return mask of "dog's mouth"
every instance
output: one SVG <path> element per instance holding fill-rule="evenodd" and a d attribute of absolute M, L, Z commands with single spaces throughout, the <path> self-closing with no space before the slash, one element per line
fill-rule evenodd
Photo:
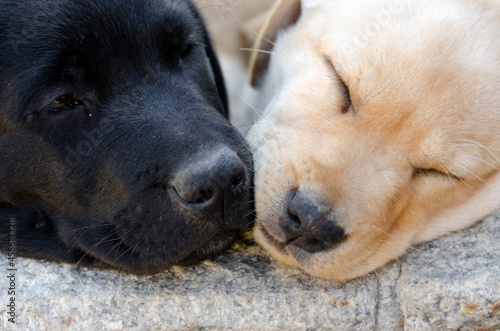
<path fill-rule="evenodd" d="M 128 240 L 127 236 L 123 236 L 121 227 L 111 224 L 90 227 L 77 227 L 68 243 L 69 250 L 75 258 L 75 264 L 82 266 L 93 266 L 117 269 L 138 274 L 153 274 L 164 271 L 174 265 L 190 266 L 203 260 L 213 258 L 227 249 L 238 236 L 239 231 L 235 230 L 221 231 L 209 237 L 206 241 L 193 243 L 181 251 L 174 248 L 181 246 L 177 243 L 173 243 L 154 241 L 149 241 L 144 238 L 137 238 L 135 242 Z"/>
<path fill-rule="evenodd" d="M 301 253 L 314 254 L 316 253 L 334 250 L 347 241 L 348 235 L 346 234 L 341 237 L 343 238 L 334 244 L 326 244 L 323 242 L 313 238 L 309 238 L 305 236 L 299 236 L 293 237 L 284 241 L 279 239 L 270 232 L 262 223 L 258 222 L 256 226 L 258 230 L 262 235 L 261 239 L 264 239 L 268 245 L 270 245 L 279 253 L 287 256 L 292 255 L 294 251 L 300 251 Z"/>
<path fill-rule="evenodd" d="M 276 236 L 272 235 L 270 231 L 266 229 L 266 228 L 262 223 L 258 222 L 256 225 L 257 230 L 261 233 L 263 238 L 267 244 L 272 246 L 274 250 L 283 255 L 288 256 L 291 254 L 287 248 L 289 244 L 295 240 L 297 239 L 295 238 L 290 240 L 284 241 L 277 238 Z"/>
<path fill-rule="evenodd" d="M 256 225 L 260 231 L 263 235 L 263 236 L 268 243 L 273 245 L 278 251 L 284 254 L 288 254 L 286 248 L 290 241 L 282 241 L 277 238 L 270 233 L 265 227 L 265 226 L 260 223 L 256 223 L 258 224 Z"/>

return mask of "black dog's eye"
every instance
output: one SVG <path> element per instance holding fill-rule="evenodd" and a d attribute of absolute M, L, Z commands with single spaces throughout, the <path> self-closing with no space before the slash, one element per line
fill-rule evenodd
<path fill-rule="evenodd" d="M 51 102 L 46 108 L 47 112 L 50 113 L 55 113 L 67 110 L 69 110 L 72 108 L 81 104 L 81 102 L 75 98 L 71 94 L 67 94 L 59 97 Z"/>
<path fill-rule="evenodd" d="M 32 123 L 39 119 L 49 118 L 54 117 L 59 117 L 59 115 L 72 114 L 76 112 L 74 111 L 86 110 L 88 106 L 87 102 L 76 98 L 72 92 L 64 94 L 60 93 L 63 91 L 59 91 L 51 95 L 53 96 L 48 95 L 48 97 L 44 100 L 40 101 L 39 107 L 35 108 L 32 112 L 26 115 L 25 119 L 27 123 Z M 51 98 L 59 94 L 57 98 L 53 99 Z M 86 113 L 90 116 L 92 116 L 90 111 Z M 83 112 L 77 112 L 80 114 Z M 48 101 L 52 99 L 49 103 Z"/>
<path fill-rule="evenodd" d="M 184 48 L 181 52 L 181 57 L 185 57 L 190 54 L 194 46 L 193 43 L 190 42 L 186 44 Z"/>

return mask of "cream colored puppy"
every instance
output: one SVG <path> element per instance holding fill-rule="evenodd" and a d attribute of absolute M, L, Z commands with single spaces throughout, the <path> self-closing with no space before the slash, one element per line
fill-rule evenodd
<path fill-rule="evenodd" d="M 272 54 L 261 52 L 255 58 L 255 82 L 260 92 L 258 100 L 264 110 L 262 116 L 249 132 L 248 138 L 255 153 L 257 221 L 254 232 L 256 239 L 278 260 L 289 265 L 298 266 L 310 274 L 328 279 L 345 280 L 365 275 L 401 255 L 411 246 L 466 227 L 494 212 L 500 204 L 500 2 L 495 0 L 288 0 L 278 2 L 267 25 L 261 47 Z"/>

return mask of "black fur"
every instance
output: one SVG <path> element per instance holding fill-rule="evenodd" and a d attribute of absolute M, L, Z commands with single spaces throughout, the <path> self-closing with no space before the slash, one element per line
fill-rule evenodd
<path fill-rule="evenodd" d="M 112 267 L 136 273 L 156 273 L 174 264 L 197 261 L 226 247 L 238 231 L 247 226 L 251 207 L 251 156 L 241 136 L 227 122 L 227 101 L 222 75 L 203 22 L 191 3 L 183 0 L 0 0 L 0 251 L 9 250 L 9 227 L 16 226 L 16 254 L 20 256 L 103 267 Z M 240 165 L 245 169 L 242 175 L 219 175 Z M 207 196 L 190 199 L 187 192 L 209 192 Z M 212 205 L 214 187 L 225 192 Z M 179 178 L 190 178 L 197 183 L 176 184 Z M 197 189 L 206 184 L 209 191 Z"/>

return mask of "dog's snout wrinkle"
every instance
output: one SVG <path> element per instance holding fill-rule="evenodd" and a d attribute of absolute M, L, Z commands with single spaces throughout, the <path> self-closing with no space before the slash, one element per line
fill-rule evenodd
<path fill-rule="evenodd" d="M 328 209 L 313 195 L 295 190 L 290 197 L 290 202 L 287 207 L 284 217 L 281 218 L 280 226 L 285 234 L 287 245 L 293 245 L 301 248 L 310 253 L 322 251 L 333 247 L 344 239 L 345 233 L 344 229 L 337 225 L 334 219 L 327 215 Z"/>

